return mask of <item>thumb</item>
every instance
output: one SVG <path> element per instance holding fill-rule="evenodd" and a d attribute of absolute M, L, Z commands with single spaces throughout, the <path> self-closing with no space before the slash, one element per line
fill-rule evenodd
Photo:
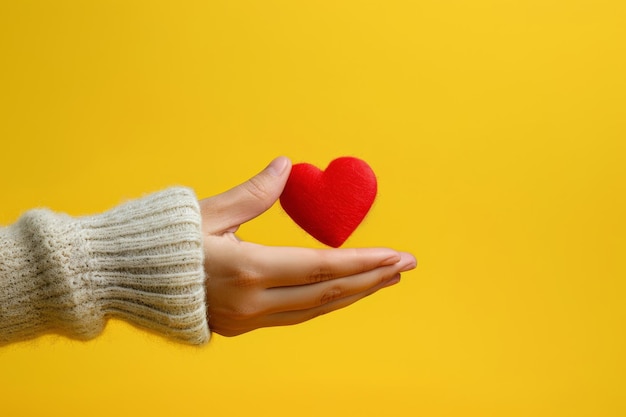
<path fill-rule="evenodd" d="M 258 216 L 270 208 L 280 196 L 288 179 L 291 168 L 291 161 L 286 157 L 281 156 L 275 159 L 261 172 L 247 181 L 221 194 L 201 201 L 200 205 L 203 222 L 209 227 L 205 227 L 210 233 L 222 232 L 236 228 L 240 225 Z"/>

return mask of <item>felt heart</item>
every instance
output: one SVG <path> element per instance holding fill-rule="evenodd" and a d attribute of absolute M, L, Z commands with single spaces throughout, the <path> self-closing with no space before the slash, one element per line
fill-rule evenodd
<path fill-rule="evenodd" d="M 288 215 L 301 227 L 320 242 L 332 247 L 338 247 L 342 245 L 360 224 L 370 209 L 375 199 L 377 191 L 377 182 L 375 174 L 366 162 L 354 157 L 342 157 L 332 161 L 324 172 L 311 164 L 303 163 L 293 165 L 290 175 L 280 199 L 281 205 Z"/>

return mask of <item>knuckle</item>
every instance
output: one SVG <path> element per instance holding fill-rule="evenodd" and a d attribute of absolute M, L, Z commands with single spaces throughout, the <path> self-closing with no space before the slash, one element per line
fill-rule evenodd
<path fill-rule="evenodd" d="M 330 302 L 338 299 L 342 297 L 344 292 L 340 287 L 334 286 L 324 291 L 321 296 L 319 300 L 319 304 L 322 305 L 326 304 Z"/>
<path fill-rule="evenodd" d="M 310 271 L 306 278 L 308 284 L 313 284 L 333 279 L 337 276 L 333 271 L 331 261 L 329 258 L 329 252 L 325 251 L 320 251 L 316 253 L 316 258 L 315 263 L 316 267 Z"/>
<path fill-rule="evenodd" d="M 333 272 L 327 267 L 319 267 L 307 275 L 306 281 L 310 284 L 317 283 L 333 279 L 335 276 Z"/>
<path fill-rule="evenodd" d="M 257 177 L 253 177 L 244 183 L 245 188 L 248 193 L 256 199 L 263 202 L 267 201 L 270 193 L 264 181 Z"/>
<path fill-rule="evenodd" d="M 233 285 L 238 288 L 248 288 L 257 286 L 261 280 L 261 278 L 259 275 L 246 270 L 239 270 L 235 276 L 233 276 L 232 281 Z"/>

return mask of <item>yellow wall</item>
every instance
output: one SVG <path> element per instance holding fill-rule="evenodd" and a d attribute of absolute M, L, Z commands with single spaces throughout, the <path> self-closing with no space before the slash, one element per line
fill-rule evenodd
<path fill-rule="evenodd" d="M 379 176 L 380 195 L 366 222 L 348 242 L 349 246 L 385 245 L 414 252 L 421 265 L 400 283 L 345 310 L 296 327 L 261 330 L 232 339 L 217 337 L 203 350 L 179 346 L 115 321 L 93 342 L 77 343 L 53 335 L 0 349 L 0 416 L 242 415 L 303 416 L 338 415 L 447 416 L 625 416 L 626 230 L 626 3 L 621 0 L 194 1 L 2 1 L 0 5 L 0 224 L 11 224 L 26 208 L 45 206 L 77 215 L 99 212 L 130 198 L 177 183 L 194 187 L 200 196 L 209 196 L 246 180 L 278 154 L 324 166 L 336 156 L 355 155 L 368 160 Z M 241 238 L 262 243 L 319 246 L 276 208 L 242 229 Z"/>

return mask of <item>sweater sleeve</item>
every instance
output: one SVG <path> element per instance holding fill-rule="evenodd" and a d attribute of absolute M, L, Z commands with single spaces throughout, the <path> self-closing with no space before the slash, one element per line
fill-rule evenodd
<path fill-rule="evenodd" d="M 102 331 L 108 318 L 116 317 L 183 343 L 200 344 L 207 342 L 210 336 L 206 314 L 201 222 L 199 207 L 193 191 L 185 188 L 172 188 L 119 206 L 105 213 L 89 217 L 75 218 L 40 209 L 27 212 L 13 225 L 0 229 L 0 345 L 36 337 L 48 331 L 83 340 L 93 338 Z"/>

